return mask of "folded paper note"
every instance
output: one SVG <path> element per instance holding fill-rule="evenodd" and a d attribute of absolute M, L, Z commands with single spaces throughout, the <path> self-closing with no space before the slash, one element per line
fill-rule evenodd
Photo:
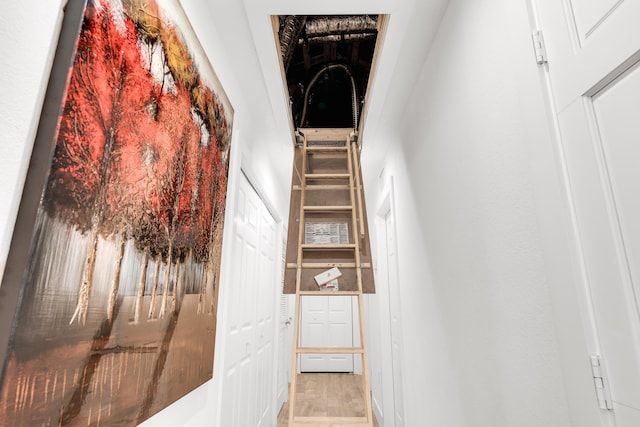
<path fill-rule="evenodd" d="M 325 284 L 342 276 L 342 274 L 337 267 L 334 267 L 321 273 L 315 276 L 314 277 L 317 284 L 321 286 Z"/>

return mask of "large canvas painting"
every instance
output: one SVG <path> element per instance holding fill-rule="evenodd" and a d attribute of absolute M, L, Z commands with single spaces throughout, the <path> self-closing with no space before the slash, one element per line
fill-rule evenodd
<path fill-rule="evenodd" d="M 212 377 L 216 312 L 232 120 L 231 107 L 177 0 L 71 0 L 68 4 L 56 58 L 0 292 L 1 331 L 0 426 L 121 426 L 138 424 Z"/>

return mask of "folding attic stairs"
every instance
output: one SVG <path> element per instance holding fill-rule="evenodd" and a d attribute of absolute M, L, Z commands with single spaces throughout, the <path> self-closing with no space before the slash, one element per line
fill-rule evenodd
<path fill-rule="evenodd" d="M 369 239 L 361 176 L 358 145 L 352 129 L 299 129 L 298 134 L 298 144 L 295 151 L 287 248 L 284 293 L 295 294 L 294 343 L 292 362 L 292 379 L 289 397 L 289 427 L 300 426 L 373 426 L 373 420 L 365 336 L 363 308 L 363 293 L 375 293 Z M 365 412 L 364 416 L 342 417 L 295 416 L 298 360 L 300 354 L 349 354 L 360 355 L 362 359 L 362 385 Z M 357 298 L 360 343 L 359 347 L 301 347 L 300 339 L 301 297 L 320 296 L 351 296 Z M 328 271 L 335 267 L 342 273 L 337 282 L 338 289 L 329 290 L 336 282 L 329 282 L 329 287 L 319 286 L 315 276 L 331 275 Z"/>

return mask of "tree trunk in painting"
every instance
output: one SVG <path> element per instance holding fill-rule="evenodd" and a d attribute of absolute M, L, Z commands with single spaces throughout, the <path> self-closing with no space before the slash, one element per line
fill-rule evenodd
<path fill-rule="evenodd" d="M 173 243 L 170 239 L 169 245 L 167 262 L 166 263 L 166 267 L 164 283 L 163 291 L 160 309 L 159 316 L 161 318 L 163 318 L 165 314 L 169 292 L 169 288 L 171 283 L 172 256 L 173 248 Z"/>
<path fill-rule="evenodd" d="M 175 280 L 174 289 L 171 302 L 171 307 L 170 309 L 171 313 L 176 313 L 177 303 L 177 299 L 180 297 L 182 285 L 183 269 L 182 267 L 183 263 L 178 259 L 176 263 L 176 269 L 175 276 L 176 274 Z"/>
<path fill-rule="evenodd" d="M 217 228 L 219 225 L 218 220 L 220 209 L 225 207 L 223 203 L 221 208 L 219 205 L 219 192 L 227 190 L 220 187 L 220 170 L 216 169 L 213 173 L 214 178 L 209 188 L 209 197 L 212 201 L 208 239 L 206 248 L 207 248 L 205 263 L 205 273 L 202 281 L 198 309 L 198 313 L 202 314 L 207 312 L 206 302 L 209 286 L 211 289 L 211 308 L 213 308 L 214 298 L 213 299 L 216 277 L 215 272 L 216 262 L 215 264 L 216 252 L 214 246 L 218 232 Z"/>
<path fill-rule="evenodd" d="M 77 306 L 69 323 L 72 324 L 77 317 L 79 323 L 83 325 L 85 324 L 88 311 L 91 289 L 93 281 L 93 275 L 95 266 L 98 240 L 97 220 L 96 225 L 92 227 L 89 250 L 86 257 L 83 271 L 81 285 L 79 291 Z"/>
<path fill-rule="evenodd" d="M 140 273 L 138 284 L 135 306 L 134 311 L 134 322 L 139 322 L 141 315 L 143 306 L 145 286 L 146 285 L 147 271 L 149 256 L 149 248 L 145 247 Z"/>
<path fill-rule="evenodd" d="M 124 235 L 120 235 L 119 240 L 118 249 L 116 257 L 116 265 L 114 270 L 114 274 L 111 285 L 109 295 L 108 305 L 107 310 L 107 316 L 108 320 L 112 321 L 119 291 L 120 283 L 120 275 L 121 271 L 122 263 L 124 256 L 126 243 L 126 239 Z"/>
<path fill-rule="evenodd" d="M 172 181 L 174 194 L 174 199 L 170 211 L 170 227 L 168 233 L 168 237 L 169 243 L 168 252 L 167 271 L 165 277 L 165 284 L 159 317 L 163 318 L 166 312 L 167 308 L 168 293 L 169 289 L 171 275 L 170 275 L 173 258 L 174 244 L 176 233 L 176 226 L 178 221 L 180 197 L 183 187 L 185 175 L 185 165 L 186 143 L 187 135 L 183 135 L 181 143 L 182 145 L 179 153 L 174 163 L 174 167 L 175 173 Z M 175 293 L 175 283 L 173 292 Z"/>
<path fill-rule="evenodd" d="M 149 309 L 148 318 L 152 319 L 155 313 L 155 307 L 156 305 L 159 282 L 160 269 L 162 261 L 161 255 L 157 255 L 155 259 L 155 264 L 154 279 L 151 296 L 151 300 Z"/>
<path fill-rule="evenodd" d="M 216 220 L 217 199 L 214 192 L 212 195 L 213 201 L 212 211 L 210 225 L 210 229 L 207 246 L 207 253 L 205 265 L 205 271 L 202 282 L 198 308 L 198 313 L 202 314 L 206 312 L 206 300 L 210 282 L 213 289 L 213 284 L 215 280 L 214 265 L 214 259 L 213 248 L 214 244 Z M 217 189 L 217 180 L 216 178 L 214 189 Z"/>
<path fill-rule="evenodd" d="M 207 264 L 204 270 L 198 298 L 197 314 L 203 314 L 206 303 L 206 292 L 208 284 L 209 272 L 209 268 Z"/>

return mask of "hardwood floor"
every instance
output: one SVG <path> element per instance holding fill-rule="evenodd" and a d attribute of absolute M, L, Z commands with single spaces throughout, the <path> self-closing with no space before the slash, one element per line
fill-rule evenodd
<path fill-rule="evenodd" d="M 362 379 L 358 375 L 343 373 L 306 373 L 298 374 L 297 383 L 295 416 L 320 417 L 360 417 L 365 416 L 364 397 L 362 390 Z M 288 427 L 289 406 L 287 401 L 278 415 L 277 427 Z M 374 416 L 374 427 L 379 426 Z M 331 427 L 330 423 L 324 426 Z"/>

